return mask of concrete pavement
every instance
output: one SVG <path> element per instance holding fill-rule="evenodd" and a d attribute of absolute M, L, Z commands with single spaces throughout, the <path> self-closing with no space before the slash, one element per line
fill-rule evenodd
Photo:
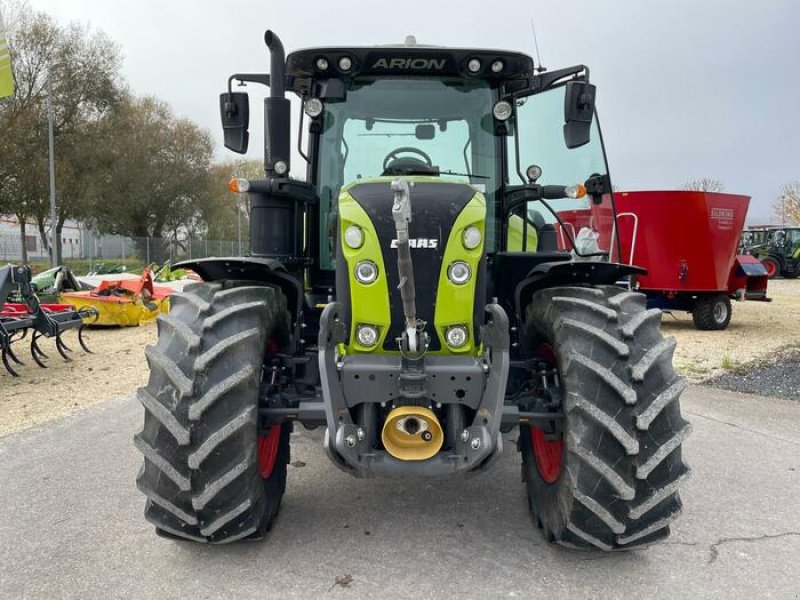
<path fill-rule="evenodd" d="M 682 403 L 695 431 L 684 449 L 694 473 L 683 493 L 685 511 L 668 542 L 646 550 L 615 554 L 570 552 L 545 543 L 528 517 L 512 431 L 504 455 L 488 473 L 465 480 L 412 481 L 356 480 L 336 470 L 322 453 L 320 432 L 294 434 L 288 489 L 275 528 L 265 541 L 216 548 L 159 539 L 142 517 L 144 500 L 133 484 L 141 460 L 130 439 L 140 425 L 141 409 L 132 397 L 120 398 L 69 418 L 0 439 L 0 597 L 5 598 L 468 598 L 580 598 L 800 598 L 800 403 L 746 396 L 693 386 Z"/>

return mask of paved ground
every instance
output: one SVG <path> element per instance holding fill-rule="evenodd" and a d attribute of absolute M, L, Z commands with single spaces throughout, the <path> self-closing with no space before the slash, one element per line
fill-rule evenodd
<path fill-rule="evenodd" d="M 337 471 L 322 454 L 318 434 L 295 434 L 289 488 L 275 529 L 265 542 L 213 548 L 158 539 L 141 517 L 143 499 L 133 485 L 140 460 L 130 441 L 142 415 L 130 396 L 97 406 L 75 416 L 0 439 L 0 597 L 5 598 L 387 598 L 532 598 L 546 593 L 548 598 L 800 598 L 800 404 L 691 387 L 683 406 L 696 429 L 685 450 L 695 473 L 683 493 L 686 510 L 668 543 L 639 552 L 616 554 L 570 552 L 545 544 L 527 517 L 516 452 L 510 449 L 492 471 L 465 481 L 359 481 Z M 346 588 L 334 582 L 348 574 L 353 580 Z"/>

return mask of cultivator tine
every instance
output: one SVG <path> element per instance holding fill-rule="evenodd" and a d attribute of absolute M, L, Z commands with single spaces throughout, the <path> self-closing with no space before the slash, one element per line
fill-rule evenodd
<path fill-rule="evenodd" d="M 78 335 L 78 341 L 83 350 L 88 353 L 93 354 L 93 353 L 87 346 L 83 338 L 83 331 L 84 327 L 80 327 L 78 330 L 77 337 Z"/>
<path fill-rule="evenodd" d="M 42 368 L 48 368 L 47 365 L 42 362 L 41 358 L 47 359 L 48 357 L 39 347 L 37 343 L 37 338 L 40 337 L 39 332 L 34 331 L 32 335 L 31 344 L 31 354 L 33 359 L 36 364 Z"/>
<path fill-rule="evenodd" d="M 71 362 L 72 360 L 66 353 L 66 351 L 70 351 L 61 339 L 61 335 L 60 333 L 55 336 L 56 349 L 66 362 Z"/>
<path fill-rule="evenodd" d="M 20 364 L 22 364 L 14 357 L 9 348 L 3 347 L 1 354 L 2 358 L 2 362 L 6 369 L 11 375 L 15 377 L 19 377 L 19 374 L 13 369 L 8 360 L 10 355 L 14 360 Z"/>
<path fill-rule="evenodd" d="M 4 351 L 12 361 L 19 365 L 24 366 L 24 364 L 15 354 L 12 349 L 10 345 L 8 347 L 4 349 Z"/>
<path fill-rule="evenodd" d="M 60 344 L 65 351 L 72 353 L 74 351 L 62 340 L 64 339 L 60 336 L 63 334 L 58 334 L 57 339 L 60 343 Z"/>

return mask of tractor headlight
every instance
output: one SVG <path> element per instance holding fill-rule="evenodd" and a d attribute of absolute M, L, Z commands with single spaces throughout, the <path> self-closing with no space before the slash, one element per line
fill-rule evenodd
<path fill-rule="evenodd" d="M 363 284 L 369 284 L 375 281 L 378 275 L 378 269 L 375 263 L 367 260 L 368 261 L 362 261 L 357 264 L 355 268 L 355 276 L 358 281 Z"/>
<path fill-rule="evenodd" d="M 322 114 L 324 107 L 323 102 L 318 98 L 310 98 L 305 101 L 304 106 L 304 110 L 307 115 L 312 118 L 317 118 Z"/>
<path fill-rule="evenodd" d="M 451 264 L 448 269 L 448 277 L 451 282 L 458 285 L 462 285 L 469 281 L 471 274 L 471 270 L 468 264 L 462 261 L 456 261 Z"/>
<path fill-rule="evenodd" d="M 363 230 L 358 226 L 353 224 L 347 227 L 345 231 L 344 238 L 346 245 L 352 249 L 358 249 L 363 245 L 364 239 Z"/>
<path fill-rule="evenodd" d="M 344 72 L 349 72 L 352 67 L 352 61 L 349 57 L 345 56 L 339 59 L 338 65 L 340 70 Z"/>
<path fill-rule="evenodd" d="M 508 120 L 512 116 L 513 110 L 511 103 L 505 100 L 501 100 L 496 103 L 493 108 L 493 114 L 496 120 L 503 122 Z"/>
<path fill-rule="evenodd" d="M 459 348 L 465 345 L 468 339 L 468 332 L 466 327 L 459 325 L 448 328 L 446 332 L 446 340 L 448 345 L 454 348 Z"/>
<path fill-rule="evenodd" d="M 479 247 L 482 240 L 482 236 L 480 230 L 474 226 L 469 226 L 464 231 L 462 241 L 465 248 L 469 250 L 473 250 Z"/>
<path fill-rule="evenodd" d="M 480 60 L 476 58 L 471 58 L 467 65 L 469 72 L 475 74 L 479 72 L 482 68 L 482 64 Z"/>
<path fill-rule="evenodd" d="M 356 337 L 360 345 L 367 347 L 374 346 L 378 340 L 378 332 L 376 327 L 369 325 L 362 325 L 357 328 Z"/>

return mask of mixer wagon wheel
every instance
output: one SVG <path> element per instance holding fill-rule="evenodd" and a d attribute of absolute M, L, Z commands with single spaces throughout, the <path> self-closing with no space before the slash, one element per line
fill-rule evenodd
<path fill-rule="evenodd" d="M 259 390 L 264 354 L 274 338 L 283 342 L 288 336 L 290 319 L 285 298 L 279 290 L 246 282 L 197 283 L 172 296 L 171 313 L 158 316 L 159 335 L 157 345 L 145 348 L 151 374 L 147 385 L 137 391 L 145 410 L 144 428 L 133 439 L 145 459 L 136 484 L 147 497 L 145 515 L 160 535 L 199 542 L 222 543 L 263 536 L 277 513 L 285 487 L 289 448 L 289 426 L 270 426 L 259 438 L 258 419 Z"/>
<path fill-rule="evenodd" d="M 697 329 L 709 331 L 714 330 L 722 330 L 726 329 L 731 319 L 732 309 L 730 300 L 726 294 L 722 293 L 716 293 L 698 297 L 695 301 L 692 312 L 693 320 Z"/>
<path fill-rule="evenodd" d="M 682 512 L 678 489 L 690 472 L 681 457 L 681 447 L 691 428 L 680 414 L 679 398 L 687 383 L 675 374 L 672 363 L 675 339 L 661 337 L 659 309 L 646 310 L 644 295 L 609 286 L 554 288 L 535 292 L 525 314 L 525 331 L 531 352 L 546 345 L 553 349 L 558 370 L 560 392 L 553 397 L 563 398 L 561 436 L 563 452 L 558 461 L 559 469 L 542 468 L 542 458 L 548 458 L 559 440 L 549 439 L 545 453 L 534 427 L 521 425 L 519 443 L 523 461 L 522 468 L 531 513 L 550 541 L 571 547 L 586 549 L 621 550 L 648 545 L 669 535 L 669 524 Z"/>

